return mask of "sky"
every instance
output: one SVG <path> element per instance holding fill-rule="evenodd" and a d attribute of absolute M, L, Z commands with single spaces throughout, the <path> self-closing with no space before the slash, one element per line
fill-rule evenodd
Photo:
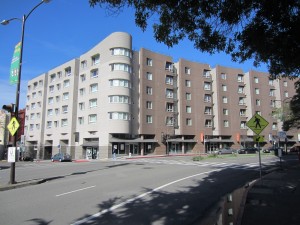
<path fill-rule="evenodd" d="M 155 18 L 151 18 L 148 22 L 148 29 L 144 32 L 134 24 L 134 9 L 127 9 L 118 14 L 111 14 L 105 9 L 98 7 L 90 7 L 88 0 L 51 0 L 49 3 L 40 5 L 28 18 L 26 22 L 23 50 L 23 60 L 21 80 L 20 97 L 19 109 L 25 108 L 26 104 L 27 82 L 43 73 L 83 54 L 114 32 L 126 32 L 132 35 L 132 42 L 133 50 L 138 50 L 141 48 L 145 48 L 155 52 L 171 56 L 174 62 L 181 58 L 200 63 L 206 63 L 213 67 L 217 65 L 242 69 L 245 72 L 252 70 L 267 72 L 267 65 L 262 65 L 257 68 L 253 66 L 253 61 L 250 60 L 242 64 L 237 63 L 232 61 L 230 56 L 224 53 L 212 54 L 203 53 L 193 48 L 193 43 L 188 40 L 181 41 L 178 45 L 170 48 L 161 43 L 156 42 L 151 24 L 154 23 Z M 4 26 L 0 24 L 0 106 L 16 102 L 16 85 L 10 85 L 9 80 L 10 66 L 15 46 L 21 39 L 21 21 L 15 20 Z M 0 21 L 6 19 L 17 18 L 21 19 L 23 15 L 27 15 L 41 0 L 0 0 Z"/>

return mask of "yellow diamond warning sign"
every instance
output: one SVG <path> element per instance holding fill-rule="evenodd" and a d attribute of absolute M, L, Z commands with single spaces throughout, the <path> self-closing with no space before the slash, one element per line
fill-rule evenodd
<path fill-rule="evenodd" d="M 255 114 L 246 124 L 255 134 L 259 135 L 263 130 L 269 123 L 261 116 L 259 114 Z"/>
<path fill-rule="evenodd" d="M 19 124 L 19 123 L 15 117 L 13 117 L 10 121 L 8 125 L 7 126 L 8 129 L 11 135 L 14 136 L 20 125 Z"/>

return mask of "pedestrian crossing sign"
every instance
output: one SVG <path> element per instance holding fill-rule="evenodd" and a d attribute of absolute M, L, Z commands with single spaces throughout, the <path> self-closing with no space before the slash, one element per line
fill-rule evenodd
<path fill-rule="evenodd" d="M 259 135 L 264 129 L 269 124 L 268 121 L 266 121 L 263 117 L 256 113 L 246 124 L 255 134 Z"/>
<path fill-rule="evenodd" d="M 261 142 L 259 143 L 264 142 L 264 136 L 259 135 L 255 135 L 253 138 L 253 141 L 256 142 Z"/>
<path fill-rule="evenodd" d="M 16 118 L 14 116 L 10 121 L 8 125 L 7 126 L 8 129 L 11 135 L 14 136 L 20 125 Z"/>

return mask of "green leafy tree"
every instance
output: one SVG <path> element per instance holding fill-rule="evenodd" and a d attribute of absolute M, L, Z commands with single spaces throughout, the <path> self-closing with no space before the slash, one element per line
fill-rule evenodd
<path fill-rule="evenodd" d="M 153 16 L 158 17 L 158 22 L 153 24 L 154 36 L 158 42 L 162 42 L 171 47 L 187 37 L 193 43 L 195 48 L 212 54 L 216 52 L 223 51 L 231 55 L 233 60 L 239 62 L 243 62 L 249 59 L 254 59 L 255 67 L 261 63 L 266 63 L 270 73 L 274 78 L 280 76 L 287 76 L 293 78 L 297 77 L 300 73 L 300 34 L 299 30 L 300 24 L 300 0 L 201 0 L 197 1 L 193 0 L 162 0 L 158 1 L 150 0 L 89 0 L 90 5 L 93 7 L 97 5 L 118 13 L 127 7 L 135 8 L 135 23 L 144 31 L 147 27 L 149 18 Z"/>
<path fill-rule="evenodd" d="M 299 129 L 300 127 L 300 81 L 299 79 L 296 83 L 295 81 L 296 94 L 294 95 L 289 103 L 289 113 L 284 117 L 283 126 L 283 130 L 287 131 L 292 128 L 296 128 Z"/>

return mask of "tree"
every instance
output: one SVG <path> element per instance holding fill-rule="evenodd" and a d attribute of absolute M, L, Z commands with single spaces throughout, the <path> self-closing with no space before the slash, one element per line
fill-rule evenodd
<path fill-rule="evenodd" d="M 116 12 L 120 12 L 127 7 L 131 7 L 135 9 L 135 22 L 142 30 L 146 30 L 148 19 L 152 16 L 158 16 L 159 22 L 153 24 L 154 36 L 158 42 L 162 42 L 171 47 L 177 44 L 186 37 L 194 43 L 194 47 L 204 52 L 212 53 L 223 51 L 231 55 L 233 60 L 241 63 L 249 59 L 254 59 L 255 67 L 261 63 L 267 63 L 270 74 L 275 78 L 285 76 L 292 78 L 298 77 L 300 73 L 300 32 L 298 31 L 300 26 L 300 0 L 201 0 L 197 1 L 191 0 L 163 0 L 159 1 L 149 0 L 89 0 L 90 5 L 93 7 L 97 5 Z"/>
<path fill-rule="evenodd" d="M 296 128 L 299 129 L 300 127 L 300 80 L 298 80 L 295 84 L 296 94 L 294 95 L 289 103 L 289 111 L 288 115 L 285 116 L 283 123 L 283 127 L 282 127 L 284 131 L 287 131 L 292 128 Z"/>

